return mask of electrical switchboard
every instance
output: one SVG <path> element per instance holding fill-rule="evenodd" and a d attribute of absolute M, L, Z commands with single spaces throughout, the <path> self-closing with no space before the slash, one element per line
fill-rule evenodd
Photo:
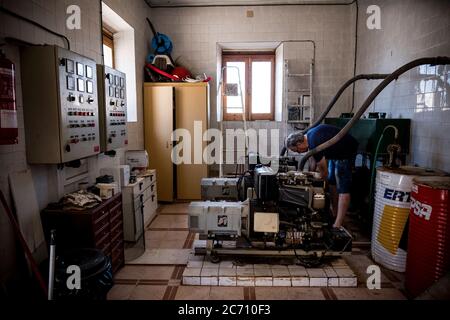
<path fill-rule="evenodd" d="M 21 58 L 22 80 L 27 157 L 28 163 L 35 163 L 52 164 L 65 163 L 98 154 L 100 149 L 97 79 L 96 62 L 90 59 L 57 46 L 45 46 L 26 47 L 22 52 Z"/>
<path fill-rule="evenodd" d="M 99 95 L 100 131 L 101 151 L 105 152 L 125 147 L 128 143 L 127 132 L 127 107 L 126 84 L 126 75 L 119 71 L 103 65 L 97 65 L 97 74 Z"/>

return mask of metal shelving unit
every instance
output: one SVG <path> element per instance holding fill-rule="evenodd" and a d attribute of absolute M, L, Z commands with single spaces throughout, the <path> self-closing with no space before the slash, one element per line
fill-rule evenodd
<path fill-rule="evenodd" d="M 284 67 L 285 65 L 284 82 L 284 91 L 285 107 L 287 111 L 287 124 L 300 124 L 305 127 L 311 124 L 314 118 L 313 89 L 313 70 L 314 64 L 311 60 L 309 67 L 309 73 L 290 73 L 289 64 L 289 60 L 285 60 Z M 309 86 L 308 88 L 301 88 L 297 82 L 295 85 L 296 89 L 292 89 L 291 81 L 295 81 L 295 79 L 303 79 L 307 77 Z M 306 103 L 306 97 L 310 97 L 308 103 Z M 296 100 L 294 103 L 293 96 L 295 96 Z M 296 93 L 299 95 L 294 95 Z"/>

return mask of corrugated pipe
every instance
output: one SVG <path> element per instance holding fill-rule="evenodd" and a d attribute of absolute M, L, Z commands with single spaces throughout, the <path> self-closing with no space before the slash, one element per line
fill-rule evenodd
<path fill-rule="evenodd" d="M 305 129 L 304 130 L 305 135 L 309 130 L 315 127 L 321 123 L 325 118 L 334 106 L 337 101 L 345 90 L 352 84 L 359 80 L 379 80 L 387 78 L 390 74 L 361 74 L 352 78 L 343 84 L 342 86 L 333 98 L 327 107 L 317 120 L 312 124 Z"/>
<path fill-rule="evenodd" d="M 427 64 L 432 65 L 445 65 L 450 64 L 450 57 L 427 57 L 414 60 L 397 69 L 381 82 L 372 92 L 365 101 L 359 110 L 355 114 L 353 118 L 344 126 L 338 134 L 331 139 L 323 143 L 317 147 L 307 152 L 302 159 L 299 166 L 299 171 L 303 170 L 306 161 L 312 156 L 328 148 L 336 143 L 345 136 L 356 122 L 358 121 L 374 100 L 383 89 L 394 80 L 404 73 L 418 66 Z"/>
<path fill-rule="evenodd" d="M 342 85 L 327 107 L 316 121 L 305 129 L 304 130 L 305 135 L 310 129 L 315 127 L 321 123 L 325 118 L 334 106 L 337 101 L 345 90 L 352 84 L 359 80 L 378 80 L 385 79 L 390 74 L 360 74 L 350 79 Z M 284 156 L 287 150 L 285 145 L 280 153 L 280 156 Z"/>

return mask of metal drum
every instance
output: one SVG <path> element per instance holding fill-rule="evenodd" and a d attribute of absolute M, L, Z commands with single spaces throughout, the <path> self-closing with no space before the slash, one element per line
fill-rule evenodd
<path fill-rule="evenodd" d="M 450 270 L 450 177 L 427 177 L 414 179 L 412 188 L 407 262 L 406 267 L 405 287 L 412 296 L 417 296 L 425 290 L 446 273 Z"/>
<path fill-rule="evenodd" d="M 389 269 L 399 272 L 405 272 L 407 251 L 407 233 L 408 229 L 407 225 L 410 208 L 410 196 L 413 178 L 424 176 L 443 176 L 444 172 L 415 167 L 403 166 L 399 168 L 388 168 L 382 167 L 377 169 L 374 215 L 372 233 L 371 251 L 373 259 L 378 263 Z"/>

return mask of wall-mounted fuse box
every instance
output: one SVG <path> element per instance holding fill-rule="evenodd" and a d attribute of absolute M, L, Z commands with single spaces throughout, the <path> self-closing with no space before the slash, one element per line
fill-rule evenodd
<path fill-rule="evenodd" d="M 97 65 L 97 71 L 99 95 L 100 131 L 101 151 L 104 152 L 122 148 L 128 145 L 127 130 L 127 112 L 126 79 L 126 75 L 119 71 L 103 65 Z"/>
<path fill-rule="evenodd" d="M 59 47 L 46 45 L 23 48 L 21 59 L 22 84 L 26 141 L 27 159 L 29 163 L 55 164 L 64 163 L 98 154 L 100 150 L 100 142 L 98 116 L 97 74 L 95 61 L 75 53 Z"/>

